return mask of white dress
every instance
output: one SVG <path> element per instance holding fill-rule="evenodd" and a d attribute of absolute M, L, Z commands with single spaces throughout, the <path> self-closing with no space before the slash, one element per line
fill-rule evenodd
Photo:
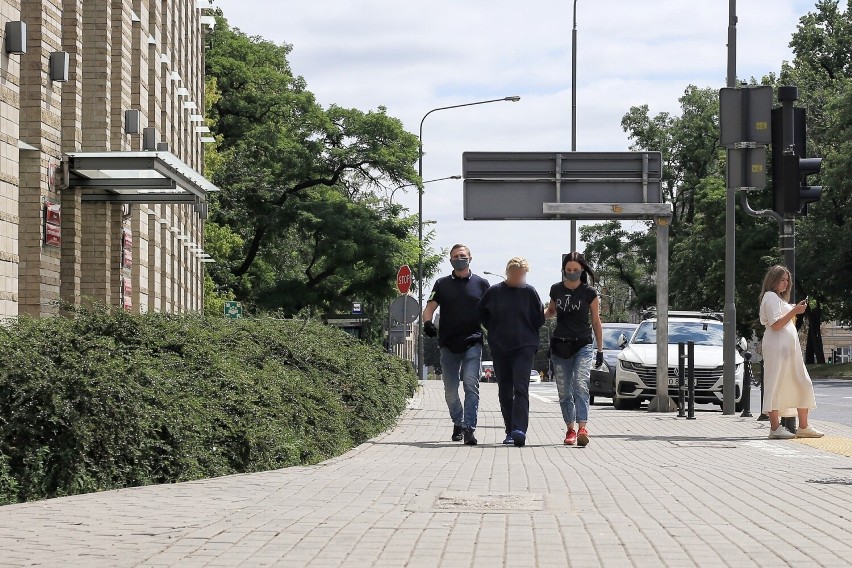
<path fill-rule="evenodd" d="M 815 409 L 816 405 L 812 383 L 803 360 L 797 331 L 792 318 L 781 330 L 773 330 L 771 325 L 794 308 L 774 292 L 765 292 L 760 307 L 760 321 L 766 328 L 762 343 L 764 366 L 764 388 L 763 413 L 778 409 L 781 416 L 787 417 L 796 416 L 796 408 Z"/>

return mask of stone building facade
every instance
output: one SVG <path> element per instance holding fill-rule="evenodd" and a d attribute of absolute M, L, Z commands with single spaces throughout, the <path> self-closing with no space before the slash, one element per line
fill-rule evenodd
<path fill-rule="evenodd" d="M 59 313 L 59 301 L 79 306 L 96 302 L 138 311 L 180 312 L 203 309 L 203 263 L 211 261 L 202 249 L 207 193 L 217 189 L 202 177 L 203 143 L 210 140 L 203 120 L 205 14 L 192 0 L 0 0 L 0 165 L 0 319 L 27 313 L 36 317 Z M 24 24 L 25 53 L 15 52 L 9 41 L 19 35 Z"/>

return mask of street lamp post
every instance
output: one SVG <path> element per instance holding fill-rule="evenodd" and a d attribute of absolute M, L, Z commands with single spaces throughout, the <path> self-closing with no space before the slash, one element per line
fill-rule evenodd
<path fill-rule="evenodd" d="M 418 139 L 419 139 L 418 173 L 421 180 L 423 175 L 423 125 L 427 117 L 433 113 L 439 111 L 498 102 L 516 102 L 520 101 L 520 96 L 509 96 L 503 98 L 493 99 L 435 108 L 427 112 L 422 118 L 420 122 Z M 419 246 L 418 269 L 418 292 L 420 309 L 423 310 L 423 192 L 423 183 L 418 184 L 418 236 Z M 421 316 L 418 321 L 417 348 L 417 359 L 418 379 L 424 380 L 424 368 L 423 357 L 424 353 L 423 332 L 423 322 Z"/>
<path fill-rule="evenodd" d="M 576 79 L 577 79 L 577 0 L 574 0 L 573 5 L 572 51 L 572 96 L 571 151 L 576 152 L 576 132 L 577 110 Z M 570 248 L 571 252 L 577 251 L 576 246 L 577 223 L 575 219 L 570 220 Z"/>

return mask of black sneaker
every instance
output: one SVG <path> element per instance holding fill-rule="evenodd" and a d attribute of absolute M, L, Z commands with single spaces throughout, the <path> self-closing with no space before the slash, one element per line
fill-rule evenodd
<path fill-rule="evenodd" d="M 463 438 L 463 430 L 462 426 L 458 425 L 455 425 L 453 431 L 451 438 L 452 441 L 461 441 Z"/>
<path fill-rule="evenodd" d="M 474 435 L 474 430 L 470 428 L 466 428 L 463 430 L 464 444 L 466 445 L 475 446 L 478 442 Z"/>

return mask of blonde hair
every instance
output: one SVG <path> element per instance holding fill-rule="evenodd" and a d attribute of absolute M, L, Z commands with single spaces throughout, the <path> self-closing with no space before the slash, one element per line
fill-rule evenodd
<path fill-rule="evenodd" d="M 506 266 L 506 273 L 513 269 L 522 269 L 526 272 L 529 272 L 530 268 L 528 261 L 522 257 L 514 257 L 509 260 Z"/>
<path fill-rule="evenodd" d="M 766 292 L 776 292 L 778 285 L 785 273 L 787 275 L 789 283 L 786 290 L 779 295 L 786 301 L 789 301 L 791 289 L 793 285 L 792 277 L 789 271 L 786 267 L 779 265 L 775 265 L 770 268 L 766 274 L 763 281 L 760 296 L 761 303 Z"/>

